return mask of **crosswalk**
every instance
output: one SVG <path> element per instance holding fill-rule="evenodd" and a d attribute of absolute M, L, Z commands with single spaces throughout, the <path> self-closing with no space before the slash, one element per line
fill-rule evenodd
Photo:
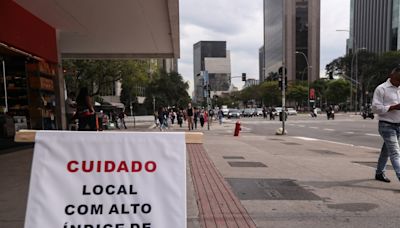
<path fill-rule="evenodd" d="M 353 132 L 354 131 L 341 132 L 335 129 L 331 128 L 323 128 L 315 126 L 307 126 L 303 124 L 295 123 L 288 123 L 285 125 L 293 127 L 306 128 L 314 130 L 322 130 L 328 132 L 339 132 L 346 135 L 350 135 L 361 134 L 359 133 Z M 361 133 L 362 134 L 361 135 L 373 137 L 380 137 L 380 135 L 379 134 L 371 133 Z M 256 124 L 265 123 L 265 121 L 255 121 L 250 123 L 245 123 L 250 126 Z M 251 126 L 250 128 L 245 128 L 247 129 L 243 132 L 250 132 L 251 130 Z M 271 122 L 274 123 L 278 123 L 276 122 Z M 282 122 L 278 122 L 279 124 Z M 315 122 L 314 123 L 315 125 Z"/>

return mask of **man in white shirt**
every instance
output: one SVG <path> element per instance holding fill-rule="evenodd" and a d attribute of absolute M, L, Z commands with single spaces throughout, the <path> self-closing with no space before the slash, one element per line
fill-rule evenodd
<path fill-rule="evenodd" d="M 375 179 L 384 182 L 391 182 L 385 175 L 385 168 L 389 157 L 397 176 L 400 181 L 400 149 L 399 145 L 400 129 L 400 66 L 393 69 L 387 81 L 378 86 L 375 90 L 372 103 L 372 109 L 374 113 L 378 114 L 379 118 L 379 132 L 384 141 L 379 158 L 375 176 Z"/>

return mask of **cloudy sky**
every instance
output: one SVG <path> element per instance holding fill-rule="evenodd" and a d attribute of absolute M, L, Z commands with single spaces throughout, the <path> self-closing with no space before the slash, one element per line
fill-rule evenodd
<path fill-rule="evenodd" d="M 190 82 L 190 95 L 193 90 L 193 44 L 202 40 L 220 40 L 227 41 L 227 49 L 231 51 L 231 64 L 232 76 L 239 76 L 243 72 L 247 72 L 247 78 L 259 79 L 258 68 L 258 50 L 263 44 L 263 0 L 180 0 L 180 14 L 181 56 L 179 62 L 179 71 L 185 79 Z M 336 58 L 345 54 L 347 32 L 337 32 L 336 29 L 349 29 L 349 16 L 350 0 L 321 0 L 321 73 L 324 73 L 324 68 L 327 63 Z M 243 86 L 240 77 L 232 80 L 235 86 L 240 88 Z"/>

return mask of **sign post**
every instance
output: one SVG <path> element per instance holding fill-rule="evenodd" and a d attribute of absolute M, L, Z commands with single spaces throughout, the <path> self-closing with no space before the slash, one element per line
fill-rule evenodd
<path fill-rule="evenodd" d="M 186 146 L 184 133 L 155 133 L 133 132 L 125 133 L 69 132 L 41 131 L 36 133 L 35 145 L 27 209 L 25 221 L 25 228 L 37 227 L 46 228 L 62 227 L 67 228 L 77 227 L 88 228 L 144 228 L 163 227 L 186 228 Z"/>

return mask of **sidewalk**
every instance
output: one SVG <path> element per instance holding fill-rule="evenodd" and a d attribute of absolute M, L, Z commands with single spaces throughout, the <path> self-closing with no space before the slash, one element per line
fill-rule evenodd
<path fill-rule="evenodd" d="M 239 137 L 233 137 L 234 121 L 221 125 L 214 123 L 209 131 L 203 128 L 204 135 L 203 154 L 191 149 L 187 152 L 198 152 L 187 157 L 187 190 L 188 228 L 207 227 L 240 227 L 240 219 L 233 223 L 232 219 L 237 218 L 239 211 L 243 219 L 250 219 L 258 227 L 324 227 L 398 227 L 400 222 L 399 210 L 400 206 L 400 185 L 395 176 L 393 170 L 388 170 L 387 175 L 393 181 L 389 184 L 373 180 L 374 168 L 379 152 L 369 149 L 287 136 L 260 136 L 249 133 L 244 128 Z M 32 153 L 32 149 L 24 149 L 17 152 L 0 155 L 0 176 L 2 183 L 0 190 L 0 228 L 10 228 L 23 227 L 28 189 Z M 208 190 L 207 194 L 213 194 L 216 198 L 199 198 L 199 194 Z M 212 222 L 210 216 L 222 223 L 227 224 L 218 226 Z M 212 213 L 207 215 L 203 206 L 208 204 Z M 211 181 L 201 189 L 200 181 Z M 181 129 L 175 126 L 170 130 L 186 130 L 186 126 Z M 236 205 L 229 205 L 224 202 L 236 202 Z M 218 215 L 212 210 L 219 207 Z M 158 129 L 147 129 L 153 131 L 158 131 Z"/>
<path fill-rule="evenodd" d="M 258 227 L 388 227 L 399 227 L 400 218 L 398 214 L 400 207 L 400 184 L 394 174 L 393 170 L 388 170 L 387 174 L 393 183 L 388 184 L 374 180 L 374 168 L 379 152 L 363 148 L 323 142 L 285 136 L 259 136 L 245 133 L 238 137 L 212 132 L 205 132 L 204 146 L 214 164 L 230 186 Z"/>

